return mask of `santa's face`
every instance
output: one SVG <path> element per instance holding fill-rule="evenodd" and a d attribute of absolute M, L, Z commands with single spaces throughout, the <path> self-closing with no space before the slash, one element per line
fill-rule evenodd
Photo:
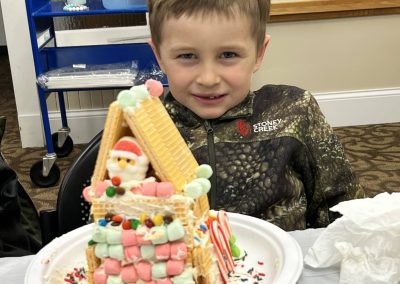
<path fill-rule="evenodd" d="M 116 176 L 120 177 L 121 181 L 124 182 L 135 180 L 144 180 L 146 177 L 146 173 L 148 169 L 149 162 L 147 158 L 143 156 L 141 156 L 135 159 L 128 159 L 124 157 L 110 157 L 107 162 L 107 168 L 109 177 L 112 178 Z"/>

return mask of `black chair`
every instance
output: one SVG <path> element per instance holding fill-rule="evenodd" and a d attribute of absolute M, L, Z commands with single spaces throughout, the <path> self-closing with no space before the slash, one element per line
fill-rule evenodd
<path fill-rule="evenodd" d="M 56 209 L 44 210 L 40 212 L 40 218 L 42 237 L 42 246 L 44 246 L 54 238 L 87 224 L 90 222 L 90 204 L 83 199 L 82 190 L 89 184 L 95 165 L 102 135 L 100 131 L 90 142 L 71 166 L 64 177 L 60 187 L 57 199 Z"/>

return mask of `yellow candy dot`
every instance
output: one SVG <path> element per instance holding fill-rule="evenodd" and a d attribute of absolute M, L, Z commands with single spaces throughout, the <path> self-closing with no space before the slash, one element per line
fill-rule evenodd
<path fill-rule="evenodd" d="M 164 223 L 163 216 L 160 214 L 158 214 L 154 216 L 152 220 L 155 226 L 159 226 L 163 224 Z"/>
<path fill-rule="evenodd" d="M 144 224 L 146 219 L 147 219 L 147 215 L 143 213 L 139 216 L 139 220 L 141 224 Z"/>

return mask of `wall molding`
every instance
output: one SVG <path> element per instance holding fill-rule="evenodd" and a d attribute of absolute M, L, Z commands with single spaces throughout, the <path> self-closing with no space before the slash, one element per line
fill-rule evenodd
<path fill-rule="evenodd" d="M 313 93 L 318 102 L 329 123 L 334 127 L 375 124 L 400 122 L 400 87 L 398 88 L 392 88 L 368 90 L 361 90 L 338 92 Z M 91 109 L 89 110 L 73 110 L 67 111 L 68 122 L 71 129 L 71 136 L 75 144 L 88 143 L 103 128 L 108 109 Z M 27 115 L 19 116 L 22 147 L 41 147 L 44 145 L 43 136 L 38 129 L 38 125 L 42 126 L 40 114 Z M 50 111 L 49 116 L 52 133 L 56 132 L 61 126 L 60 115 L 58 111 Z"/>
<path fill-rule="evenodd" d="M 400 120 L 400 111 L 398 106 L 400 105 L 400 87 L 396 88 L 392 88 L 365 90 L 360 90 L 336 92 L 313 93 L 329 123 L 334 127 L 361 125 L 376 124 L 399 122 Z"/>

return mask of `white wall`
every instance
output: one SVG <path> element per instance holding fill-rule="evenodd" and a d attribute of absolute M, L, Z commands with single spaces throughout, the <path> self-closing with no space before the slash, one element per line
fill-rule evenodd
<path fill-rule="evenodd" d="M 323 111 L 332 125 L 337 126 L 395 122 L 400 121 L 400 112 L 398 108 L 400 101 L 400 19 L 399 15 L 336 19 L 330 20 L 279 23 L 269 24 L 268 31 L 272 37 L 263 66 L 255 75 L 253 85 L 256 88 L 266 83 L 280 83 L 296 85 L 312 91 L 319 102 Z M 34 70 L 24 5 L 24 1 L 1 0 L 4 12 L 4 19 L 19 120 L 23 147 L 43 145 L 42 134 L 37 129 L 41 127 L 40 111 L 36 92 Z M 105 118 L 106 108 L 86 109 L 79 104 L 73 103 L 73 109 L 68 112 L 71 135 L 75 143 L 85 143 L 100 130 Z M 55 111 L 50 113 L 52 129 L 56 131 L 60 124 L 59 113 Z M 87 101 L 84 106 L 91 105 Z"/>
<path fill-rule="evenodd" d="M 331 125 L 336 126 L 356 125 L 395 122 L 400 121 L 400 15 L 387 15 L 389 16 L 357 17 L 327 20 L 292 22 L 271 24 L 267 28 L 267 32 L 271 35 L 271 39 L 262 68 L 255 74 L 253 86 L 256 88 L 266 83 L 295 85 L 312 91 Z"/>
<path fill-rule="evenodd" d="M 1 7 L 1 2 L 0 4 L 0 46 L 6 46 L 6 39 L 5 35 L 3 19 L 1 11 L 2 10 Z"/>

